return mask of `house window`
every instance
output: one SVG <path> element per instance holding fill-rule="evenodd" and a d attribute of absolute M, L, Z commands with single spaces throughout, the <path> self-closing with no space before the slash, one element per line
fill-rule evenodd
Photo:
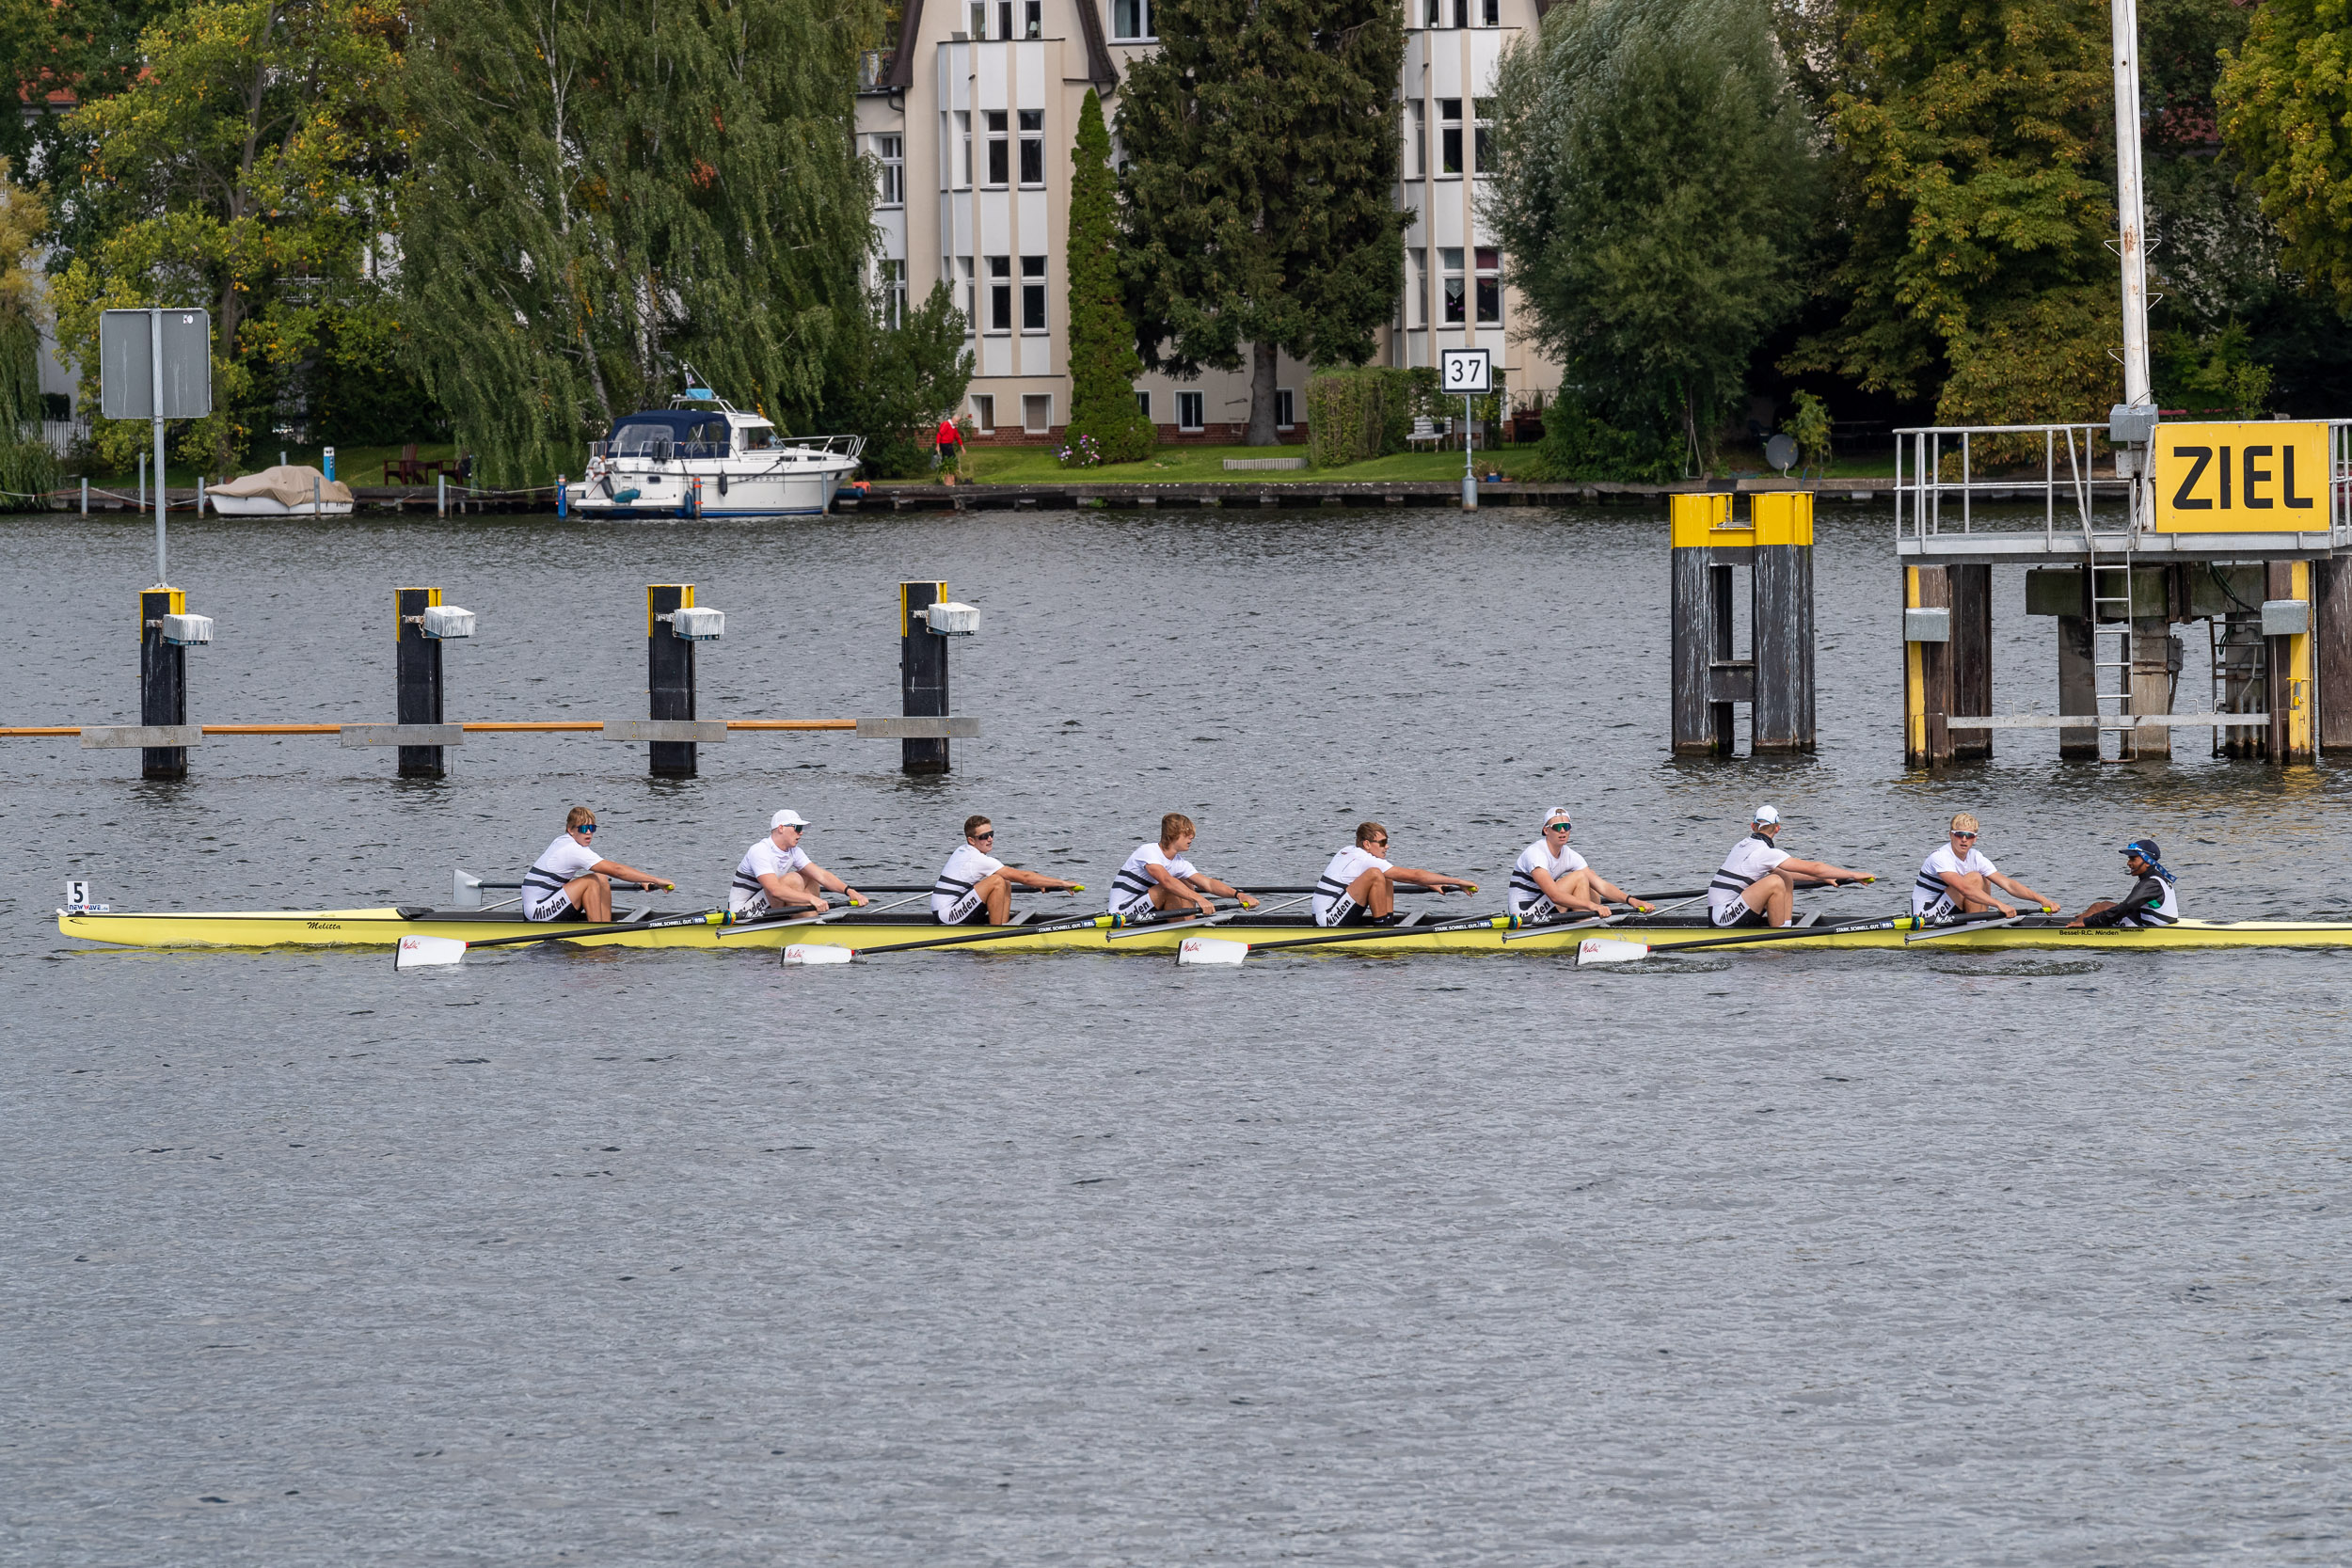
<path fill-rule="evenodd" d="M 1467 29 L 1470 25 L 1470 0 L 1453 0 L 1453 12 L 1452 26 L 1456 29 Z"/>
<path fill-rule="evenodd" d="M 1011 40 L 1018 36 L 1014 30 L 1014 19 L 1015 6 L 1012 0 L 1000 0 L 997 8 L 998 17 L 998 30 L 995 36 L 1001 40 Z"/>
<path fill-rule="evenodd" d="M 1022 330 L 1027 333 L 1041 333 L 1047 331 L 1047 315 L 1046 280 L 1047 258 L 1043 256 L 1024 256 L 1022 260 Z"/>
<path fill-rule="evenodd" d="M 1177 396 L 1177 420 L 1180 431 L 1198 432 L 1204 429 L 1204 394 L 1197 391 L 1178 391 Z"/>
<path fill-rule="evenodd" d="M 1500 0 L 1483 0 L 1483 24 L 1486 27 L 1492 28 L 1500 25 Z"/>
<path fill-rule="evenodd" d="M 968 111 L 956 111 L 953 116 L 953 137 L 955 144 L 953 162 L 955 189 L 967 189 L 971 186 L 973 171 L 971 117 Z"/>
<path fill-rule="evenodd" d="M 1441 12 L 1442 0 L 1425 0 L 1424 8 L 1424 26 L 1433 29 L 1442 26 Z"/>
<path fill-rule="evenodd" d="M 955 267 L 960 282 L 958 293 L 963 315 L 965 335 L 969 336 L 977 329 L 979 319 L 974 262 L 972 257 L 956 258 Z"/>
<path fill-rule="evenodd" d="M 1406 250 L 1406 287 L 1403 304 L 1404 326 L 1416 329 L 1426 327 L 1426 286 L 1427 261 L 1425 249 Z"/>
<path fill-rule="evenodd" d="M 1012 309 L 1011 258 L 1008 256 L 987 257 L 989 278 L 989 330 L 993 332 L 1009 332 L 1011 328 Z"/>
<path fill-rule="evenodd" d="M 878 282 L 882 299 L 882 315 L 884 325 L 895 329 L 903 326 L 907 311 L 908 287 L 905 261 L 898 260 L 884 259 L 878 262 Z"/>
<path fill-rule="evenodd" d="M 1050 394 L 1027 394 L 1023 397 L 1023 427 L 1026 434 L 1046 434 L 1051 429 L 1052 400 Z"/>
<path fill-rule="evenodd" d="M 1042 110 L 1018 110 L 1020 134 L 1020 182 L 1025 186 L 1041 186 L 1044 182 L 1044 149 L 1042 120 Z"/>
<path fill-rule="evenodd" d="M 1443 287 L 1442 322 L 1450 326 L 1465 323 L 1465 280 L 1463 269 L 1464 252 L 1461 247 L 1440 247 L 1439 252 Z"/>
<path fill-rule="evenodd" d="M 1440 99 L 1438 103 L 1440 127 L 1439 135 L 1440 150 L 1439 169 L 1442 175 L 1460 175 L 1463 171 L 1463 150 L 1462 99 Z"/>
<path fill-rule="evenodd" d="M 875 152 L 879 162 L 879 183 L 878 205 L 889 208 L 904 206 L 904 173 L 903 140 L 900 135 L 891 135 L 873 137 Z"/>
<path fill-rule="evenodd" d="M 1478 247 L 1475 251 L 1475 298 L 1476 319 L 1480 325 L 1498 325 L 1502 324 L 1502 284 L 1499 248 Z"/>
<path fill-rule="evenodd" d="M 1278 429 L 1288 430 L 1295 428 L 1295 391 L 1290 388 L 1278 388 L 1276 395 L 1276 424 Z"/>
<path fill-rule="evenodd" d="M 1009 183 L 1009 144 L 1008 135 L 1008 114 L 1004 111 L 983 111 L 987 136 L 987 185 L 998 188 Z"/>
<path fill-rule="evenodd" d="M 974 40 L 984 40 L 988 36 L 987 29 L 988 7 L 984 0 L 972 0 L 969 9 L 970 15 L 969 37 Z"/>
<path fill-rule="evenodd" d="M 1141 418 L 1148 422 L 1152 418 L 1152 393 L 1147 390 L 1137 390 L 1135 394 L 1138 412 Z"/>
<path fill-rule="evenodd" d="M 1041 19 L 1042 0 L 1025 0 L 1025 28 L 1023 37 L 1028 40 L 1039 40 L 1041 36 Z M 1499 0 L 1486 0 L 1490 6 L 1499 3 Z"/>
<path fill-rule="evenodd" d="M 1494 165 L 1493 139 L 1493 98 L 1479 98 L 1472 101 L 1475 119 L 1473 150 L 1475 172 L 1483 174 L 1492 171 Z"/>
<path fill-rule="evenodd" d="M 1426 107 L 1421 100 L 1413 100 L 1406 104 L 1406 148 L 1405 151 L 1404 166 L 1408 178 L 1419 179 L 1425 178 L 1427 171 L 1426 133 Z"/>
<path fill-rule="evenodd" d="M 993 434 L 995 430 L 993 395 L 973 394 L 970 399 L 974 422 L 977 430 L 981 434 Z"/>
<path fill-rule="evenodd" d="M 1149 0 L 1113 0 L 1113 30 L 1115 38 L 1120 40 L 1148 40 L 1152 38 Z"/>

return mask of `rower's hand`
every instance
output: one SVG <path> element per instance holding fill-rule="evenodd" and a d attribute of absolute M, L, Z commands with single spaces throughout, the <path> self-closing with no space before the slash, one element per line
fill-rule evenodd
<path fill-rule="evenodd" d="M 1243 910 L 1253 910 L 1257 908 L 1260 901 L 1243 894 L 1236 893 L 1235 896 Z"/>
<path fill-rule="evenodd" d="M 1645 913 L 1655 912 L 1655 905 L 1637 899 L 1629 900 L 1636 911 Z"/>
<path fill-rule="evenodd" d="M 2017 917 L 2018 912 L 2016 909 L 2005 903 L 2000 903 L 1996 901 L 1995 906 L 2000 911 L 2004 918 L 2013 919 Z"/>
<path fill-rule="evenodd" d="M 867 901 L 865 896 L 853 888 L 844 888 L 845 896 L 851 907 L 861 907 Z"/>
<path fill-rule="evenodd" d="M 2045 915 L 2053 915 L 2059 912 L 2058 907 L 2048 903 L 2044 903 L 2040 906 L 2042 913 Z"/>

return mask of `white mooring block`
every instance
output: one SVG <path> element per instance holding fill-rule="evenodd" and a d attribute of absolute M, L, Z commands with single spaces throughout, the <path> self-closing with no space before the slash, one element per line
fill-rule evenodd
<path fill-rule="evenodd" d="M 689 641 L 713 641 L 723 637 L 724 612 L 713 608 L 689 607 L 676 610 L 672 616 L 673 634 L 679 639 Z"/>
<path fill-rule="evenodd" d="M 924 613 L 928 627 L 933 634 L 952 636 L 969 636 L 978 632 L 980 613 L 977 607 L 954 601 L 940 601 L 929 606 Z"/>
<path fill-rule="evenodd" d="M 178 613 L 163 615 L 161 630 L 163 640 L 168 644 L 181 646 L 206 645 L 213 641 L 214 623 L 212 618 L 199 614 Z"/>
<path fill-rule="evenodd" d="M 444 606 L 429 606 L 421 613 L 421 629 L 424 637 L 434 640 L 449 640 L 469 639 L 475 635 L 477 618 L 474 612 L 459 607 Z"/>

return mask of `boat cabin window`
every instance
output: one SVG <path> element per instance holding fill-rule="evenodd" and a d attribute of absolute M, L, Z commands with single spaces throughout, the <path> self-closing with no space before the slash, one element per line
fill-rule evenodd
<path fill-rule="evenodd" d="M 776 445 L 776 433 L 772 427 L 763 425 L 744 428 L 741 433 L 743 451 L 754 451 L 770 450 Z"/>
<path fill-rule="evenodd" d="M 731 435 L 724 417 L 712 416 L 679 421 L 636 420 L 624 421 L 615 431 L 610 448 L 612 456 L 666 461 L 675 458 L 713 458 L 727 455 L 732 450 Z"/>

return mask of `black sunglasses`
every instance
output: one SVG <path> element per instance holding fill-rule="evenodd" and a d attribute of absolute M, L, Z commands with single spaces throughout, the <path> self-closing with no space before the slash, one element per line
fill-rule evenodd
<path fill-rule="evenodd" d="M 996 836 L 993 830 L 971 835 L 975 842 L 985 841 L 992 841 Z"/>

